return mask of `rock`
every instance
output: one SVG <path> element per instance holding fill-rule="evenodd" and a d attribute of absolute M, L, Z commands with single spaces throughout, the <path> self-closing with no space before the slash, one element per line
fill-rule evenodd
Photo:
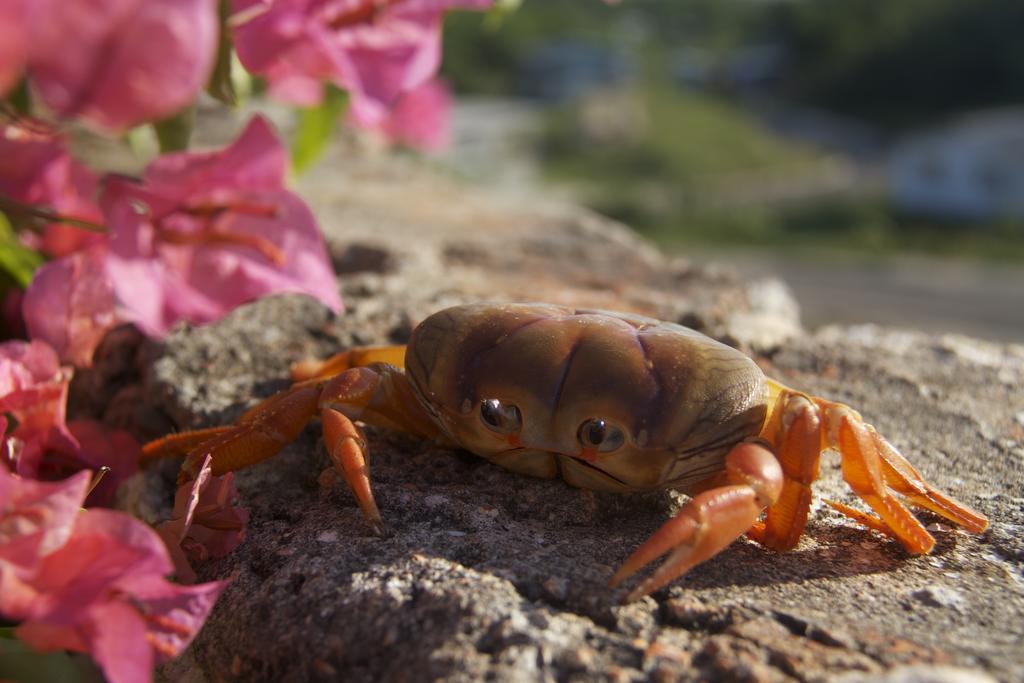
<path fill-rule="evenodd" d="M 857 673 L 846 674 L 835 679 L 837 683 L 995 683 L 995 679 L 988 675 L 975 670 L 971 670 L 954 667 L 909 666 L 898 667 L 882 675 L 873 675 L 869 676 Z"/>
<path fill-rule="evenodd" d="M 964 603 L 964 598 L 962 594 L 954 589 L 939 585 L 931 585 L 915 591 L 910 595 L 927 605 L 935 607 L 958 608 Z"/>
<path fill-rule="evenodd" d="M 374 537 L 343 483 L 321 487 L 317 476 L 327 465 L 315 424 L 276 458 L 238 473 L 236 483 L 251 514 L 247 539 L 233 554 L 198 567 L 201 580 L 232 578 L 229 586 L 187 655 L 164 669 L 166 679 L 283 681 L 316 680 L 840 680 L 949 681 L 949 670 L 973 680 L 1024 679 L 1024 588 L 1021 583 L 1024 461 L 1015 453 L 1024 403 L 1024 348 L 872 327 L 830 328 L 813 335 L 803 333 L 783 287 L 744 283 L 725 271 L 668 259 L 619 225 L 573 207 L 503 204 L 403 161 L 353 160 L 305 181 L 304 188 L 346 273 L 340 279 L 348 313 L 335 317 L 311 300 L 288 295 L 259 301 L 210 326 L 177 328 L 140 378 L 145 407 L 181 429 L 232 421 L 257 400 L 287 386 L 288 364 L 354 344 L 403 342 L 417 321 L 442 306 L 481 299 L 535 299 L 632 311 L 688 322 L 757 353 L 760 365 L 786 384 L 854 405 L 936 485 L 991 516 L 992 530 L 979 536 L 939 527 L 934 555 L 911 558 L 897 545 L 817 505 L 798 548 L 777 554 L 742 539 L 683 579 L 635 604 L 619 605 L 621 594 L 605 587 L 614 568 L 679 506 L 679 496 L 666 492 L 627 496 L 577 492 L 560 482 L 519 477 L 472 456 L 378 429 L 367 429 L 376 496 L 392 534 Z M 151 468 L 135 483 L 134 506 L 148 519 L 157 519 L 173 494 L 174 466 Z M 817 495 L 853 502 L 835 459 L 824 458 Z"/>

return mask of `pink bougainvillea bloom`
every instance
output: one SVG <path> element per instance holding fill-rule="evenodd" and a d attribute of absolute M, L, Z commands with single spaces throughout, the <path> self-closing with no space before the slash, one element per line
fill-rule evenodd
<path fill-rule="evenodd" d="M 75 442 L 65 423 L 65 405 L 71 373 L 70 368 L 62 367 L 55 351 L 42 341 L 10 341 L 0 344 L 0 413 L 11 413 L 18 426 L 8 434 L 9 449 L 17 453 L 17 468 L 32 468 L 38 463 L 45 448 L 60 444 L 73 449 Z"/>
<path fill-rule="evenodd" d="M 95 420 L 78 418 L 67 423 L 67 428 L 74 441 L 62 440 L 49 444 L 44 449 L 32 475 L 36 478 L 50 481 L 63 479 L 74 473 L 85 470 L 95 473 L 105 467 L 110 468 L 89 494 L 84 504 L 85 507 L 108 506 L 114 504 L 117 488 L 126 480 L 138 471 L 138 460 L 141 454 L 141 446 L 131 434 L 123 430 L 112 429 Z M 18 469 L 19 474 L 25 474 L 23 466 Z M 17 464 L 22 465 L 22 458 Z"/>
<path fill-rule="evenodd" d="M 45 341 L 56 350 L 62 360 L 78 367 L 91 366 L 93 352 L 105 333 L 117 323 L 114 290 L 106 272 L 106 244 L 99 244 L 45 264 L 37 270 L 25 294 L 22 311 L 30 338 Z"/>
<path fill-rule="evenodd" d="M 40 126 L 16 125 L 0 125 L 0 195 L 27 204 L 50 210 L 63 216 L 99 223 L 102 218 L 95 200 L 97 189 L 97 177 L 68 155 L 64 139 Z M 31 240 L 30 245 L 56 258 L 106 239 L 104 235 L 59 223 L 52 223 L 44 227 L 42 235 L 27 233 Z"/>
<path fill-rule="evenodd" d="M 451 96 L 447 87 L 441 82 L 435 79 L 424 84 L 400 96 L 396 104 L 383 120 L 376 124 L 362 121 L 359 117 L 359 112 L 354 110 L 352 114 L 352 121 L 356 124 L 378 132 L 391 142 L 422 150 L 436 152 L 445 149 L 451 142 L 450 130 Z"/>
<path fill-rule="evenodd" d="M 13 288 L 5 292 L 0 303 L 0 338 L 13 339 L 24 339 L 29 337 L 22 310 L 22 305 L 24 300 L 25 290 Z"/>
<path fill-rule="evenodd" d="M 217 0 L 61 0 L 48 2 L 46 10 L 38 11 L 32 23 L 28 72 L 33 87 L 45 104 L 61 116 L 83 118 L 105 129 L 117 131 L 174 114 L 192 102 L 206 84 L 216 55 L 218 23 Z"/>
<path fill-rule="evenodd" d="M 360 121 L 369 124 L 378 124 L 402 93 L 415 89 L 437 73 L 441 56 L 441 25 L 444 12 L 450 9 L 487 9 L 493 0 L 233 0 L 236 49 L 243 64 L 252 72 L 268 78 L 272 95 L 293 103 L 308 106 L 318 103 L 322 95 L 321 81 L 329 81 L 349 92 L 353 111 Z"/>
<path fill-rule="evenodd" d="M 321 233 L 310 210 L 300 198 L 283 188 L 287 155 L 267 122 L 256 116 L 232 145 L 216 152 L 171 154 L 159 158 L 147 168 L 141 185 L 112 178 L 105 187 L 101 203 L 112 233 L 106 268 L 126 317 L 150 335 L 163 335 L 179 320 L 201 323 L 216 320 L 238 305 L 272 293 L 294 292 L 312 295 L 336 312 L 341 309 L 341 301 Z"/>
<path fill-rule="evenodd" d="M 42 556 L 53 552 L 65 543 L 71 534 L 73 525 L 90 482 L 89 472 L 81 472 L 65 481 L 48 483 L 22 479 L 10 473 L 5 466 L 0 465 L 0 594 L 6 593 L 4 581 L 10 582 L 31 572 Z"/>
<path fill-rule="evenodd" d="M 173 569 L 165 547 L 157 534 L 142 522 L 122 513 L 104 510 L 80 511 L 75 517 L 71 532 L 61 546 L 43 555 L 30 571 L 12 572 L 0 560 L 0 573 L 6 580 L 0 599 L 0 614 L 20 622 L 14 634 L 25 643 L 42 651 L 67 650 L 90 653 L 111 683 L 126 683 L 149 680 L 153 666 L 179 653 L 194 637 L 226 583 L 215 582 L 194 586 L 177 586 L 162 578 Z"/>
<path fill-rule="evenodd" d="M 0 415 L 0 466 L 6 466 L 6 463 L 13 460 L 14 455 L 11 451 L 11 447 L 7 435 L 8 421 L 5 416 Z"/>
<path fill-rule="evenodd" d="M 176 579 L 184 583 L 192 583 L 197 579 L 191 564 L 227 555 L 244 540 L 246 523 L 249 517 L 249 509 L 238 507 L 238 494 L 233 482 L 233 474 L 229 473 L 220 477 L 212 476 L 210 468 L 211 457 L 207 456 L 198 475 L 195 479 L 180 486 L 176 494 L 172 519 L 159 525 L 156 529 L 168 548 L 176 569 Z"/>
<path fill-rule="evenodd" d="M 29 0 L 4 0 L 0 5 L 0 97 L 4 96 L 19 80 L 26 62 L 29 41 L 27 33 Z"/>
<path fill-rule="evenodd" d="M 89 505 L 107 505 L 113 502 L 115 492 L 120 483 L 136 472 L 140 446 L 129 433 L 118 430 L 112 430 L 93 420 L 79 420 L 65 424 L 65 411 L 70 369 L 60 366 L 55 352 L 42 341 L 22 342 L 14 341 L 0 344 L 0 413 L 10 413 L 18 424 L 6 437 L 2 459 L 19 475 L 31 479 L 58 480 L 84 470 L 95 472 L 106 466 L 111 469 L 89 497 Z"/>

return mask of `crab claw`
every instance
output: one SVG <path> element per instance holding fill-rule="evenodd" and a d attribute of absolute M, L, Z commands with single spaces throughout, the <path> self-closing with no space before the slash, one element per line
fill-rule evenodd
<path fill-rule="evenodd" d="M 632 602 L 654 591 L 680 576 L 696 565 L 714 556 L 754 525 L 764 508 L 778 500 L 783 484 L 783 472 L 774 454 L 760 443 L 746 442 L 735 446 L 726 457 L 726 484 L 698 494 L 635 551 L 623 564 L 608 583 L 614 587 L 663 554 L 670 553 L 667 559 L 654 573 L 626 595 L 623 602 Z"/>

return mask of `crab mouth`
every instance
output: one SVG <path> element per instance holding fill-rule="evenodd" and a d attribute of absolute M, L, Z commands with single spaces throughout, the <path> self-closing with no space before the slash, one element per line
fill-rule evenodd
<path fill-rule="evenodd" d="M 559 468 L 562 469 L 562 459 L 566 459 L 584 468 L 621 486 L 625 487 L 632 488 L 628 483 L 605 470 L 598 467 L 588 460 L 578 455 L 523 446 L 505 449 L 495 454 L 498 456 L 504 456 L 526 451 L 530 451 L 548 453 L 554 457 L 558 458 Z"/>

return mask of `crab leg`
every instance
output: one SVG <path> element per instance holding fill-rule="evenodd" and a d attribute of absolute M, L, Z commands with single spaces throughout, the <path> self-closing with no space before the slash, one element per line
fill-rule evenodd
<path fill-rule="evenodd" d="M 365 517 L 378 535 L 385 535 L 385 528 L 372 492 L 367 459 L 368 451 L 366 441 L 358 427 L 345 415 L 331 408 L 326 408 L 322 412 L 324 438 L 328 453 L 335 468 L 343 474 Z"/>
<path fill-rule="evenodd" d="M 635 551 L 623 564 L 611 579 L 610 585 L 614 587 L 660 556 L 671 551 L 664 563 L 626 596 L 625 602 L 636 600 L 667 584 L 693 567 L 717 554 L 752 526 L 765 508 L 777 500 L 783 487 L 783 473 L 774 454 L 760 443 L 746 442 L 734 447 L 726 457 L 726 479 L 729 484 L 709 489 L 697 495 Z"/>
<path fill-rule="evenodd" d="M 309 401 L 320 393 L 315 381 L 295 385 L 287 390 L 278 393 L 255 405 L 244 413 L 235 425 L 219 426 L 175 433 L 147 443 L 143 448 L 142 461 L 171 456 L 187 455 L 200 446 L 207 446 L 220 436 L 229 441 L 235 440 L 246 431 L 239 428 L 244 425 L 271 420 L 280 420 L 301 419 L 304 408 L 311 411 L 301 424 L 298 432 L 315 412 L 315 404 Z M 230 471 L 258 461 L 254 460 L 228 469 Z M 309 388 L 314 388 L 314 393 L 310 393 Z M 223 474 L 222 470 L 214 474 Z"/>
<path fill-rule="evenodd" d="M 358 420 L 377 426 L 408 432 L 421 437 L 436 439 L 440 437 L 439 427 L 423 408 L 413 392 L 404 372 L 393 365 L 380 363 L 367 367 L 354 367 L 328 381 L 324 387 L 320 402 L 320 411 L 331 408 L 343 414 L 352 420 Z"/>
<path fill-rule="evenodd" d="M 322 361 L 313 360 L 303 361 L 293 364 L 291 370 L 292 379 L 297 382 L 315 378 L 326 378 L 338 375 L 351 368 L 366 366 L 377 363 L 386 363 L 399 368 L 403 368 L 406 348 L 403 344 L 395 346 L 365 347 L 358 347 L 338 353 Z"/>
<path fill-rule="evenodd" d="M 426 437 L 436 438 L 439 434 L 437 427 L 423 410 L 411 390 L 403 372 L 392 365 L 380 364 L 371 367 L 354 367 L 328 381 L 320 394 L 318 405 L 322 419 L 325 444 L 334 467 L 343 474 L 367 520 L 378 534 L 384 535 L 385 528 L 373 496 L 369 474 L 368 450 L 365 438 L 352 420 L 362 420 L 371 424 L 402 430 Z"/>
<path fill-rule="evenodd" d="M 989 526 L 987 517 L 937 490 L 925 481 L 918 471 L 885 439 L 872 429 L 871 431 L 881 458 L 883 475 L 889 487 L 907 499 L 911 504 L 928 509 L 974 533 L 981 533 Z"/>
<path fill-rule="evenodd" d="M 769 548 L 780 551 L 795 547 L 805 527 L 812 499 L 811 485 L 818 477 L 821 446 L 821 420 L 818 408 L 806 396 L 784 392 L 761 436 L 774 445 L 784 476 L 781 494 L 776 502 L 767 508 L 764 522 L 759 522 L 748 532 L 748 536 Z"/>
<path fill-rule="evenodd" d="M 227 425 L 174 433 L 145 444 L 139 462 L 165 457 L 186 455 L 195 448 L 217 436 L 233 430 L 233 426 Z"/>
<path fill-rule="evenodd" d="M 243 414 L 236 425 L 232 426 L 195 446 L 188 454 L 179 474 L 179 484 L 196 476 L 207 454 L 211 455 L 212 475 L 217 476 L 258 463 L 276 454 L 286 445 L 297 438 L 311 418 L 316 414 L 320 387 L 301 384 L 273 396 Z M 176 436 L 191 437 L 187 433 Z"/>
<path fill-rule="evenodd" d="M 825 411 L 829 444 L 841 453 L 843 478 L 855 493 L 877 513 L 878 517 L 875 522 L 888 528 L 910 553 L 919 554 L 930 552 L 935 542 L 934 538 L 901 502 L 887 485 L 883 473 L 883 465 L 874 431 L 851 409 L 840 404 L 828 404 Z"/>
<path fill-rule="evenodd" d="M 877 513 L 876 517 L 827 500 L 829 505 L 859 522 L 898 539 L 908 551 L 915 554 L 928 553 L 934 546 L 934 539 L 895 495 L 900 494 L 910 503 L 933 511 L 973 532 L 982 532 L 989 522 L 986 517 L 935 489 L 882 437 L 855 412 L 842 404 L 819 401 L 825 409 L 828 445 L 841 451 L 844 478 L 858 496 Z"/>

